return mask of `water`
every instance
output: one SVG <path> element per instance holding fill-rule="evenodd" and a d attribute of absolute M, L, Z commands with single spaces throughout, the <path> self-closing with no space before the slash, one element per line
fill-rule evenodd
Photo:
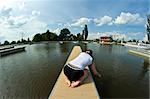
<path fill-rule="evenodd" d="M 28 45 L 25 52 L 23 52 L 3 57 L 0 58 L 0 98 L 9 99 L 9 98 L 18 99 L 23 98 L 30 99 L 37 98 L 47 99 L 64 64 L 72 48 L 75 44 L 71 42 L 60 44 L 57 42 L 53 42 L 49 43 Z M 82 46 L 83 50 L 88 49 L 92 49 L 94 53 L 94 61 L 98 70 L 102 75 L 101 79 L 94 77 L 95 82 L 96 80 L 96 85 L 100 94 L 104 98 L 148 98 L 149 94 L 149 65 L 148 61 L 133 55 L 128 54 L 128 48 L 121 46 L 114 45 L 112 46 L 107 45 L 107 46 L 102 45 L 93 43 L 87 44 L 78 44 Z"/>

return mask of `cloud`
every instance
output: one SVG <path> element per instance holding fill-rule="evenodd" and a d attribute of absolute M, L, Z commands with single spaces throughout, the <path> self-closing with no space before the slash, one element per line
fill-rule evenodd
<path fill-rule="evenodd" d="M 114 20 L 114 24 L 126 24 L 130 23 L 137 24 L 142 23 L 144 20 L 145 19 L 141 17 L 140 14 L 136 13 L 137 14 L 128 13 L 130 12 L 127 13 L 121 12 L 120 16 L 116 16 L 118 17 Z"/>
<path fill-rule="evenodd" d="M 39 16 L 40 15 L 40 11 L 33 10 L 32 12 L 32 16 Z"/>
<path fill-rule="evenodd" d="M 94 21 L 94 24 L 95 22 L 97 26 L 101 26 L 107 24 L 107 25 L 111 25 L 116 24 L 116 25 L 131 24 L 140 24 L 144 22 L 144 18 L 141 17 L 139 13 L 134 14 L 127 12 L 129 13 L 121 12 L 121 14 L 114 19 L 111 18 L 113 17 L 107 16 L 105 14 L 105 16 L 98 19 L 96 18 L 92 21 Z"/>
<path fill-rule="evenodd" d="M 58 29 L 52 30 L 52 32 L 57 34 L 58 36 L 60 33 L 60 28 L 56 28 Z"/>
<path fill-rule="evenodd" d="M 128 35 L 127 35 L 123 33 L 120 32 L 122 31 L 114 31 L 110 32 L 103 32 L 91 33 L 89 34 L 88 39 L 100 39 L 101 36 L 112 36 L 114 40 L 120 39 L 119 40 L 125 39 L 123 40 L 128 40 Z"/>
<path fill-rule="evenodd" d="M 89 24 L 91 20 L 91 19 L 83 17 L 81 18 L 76 20 L 75 23 L 72 23 L 71 26 L 78 26 L 82 27 L 86 24 Z"/>
<path fill-rule="evenodd" d="M 12 9 L 13 8 L 3 7 L 0 11 L 0 16 L 3 17 L 9 17 L 11 15 Z"/>
<path fill-rule="evenodd" d="M 138 40 L 142 40 L 145 33 L 143 32 L 127 32 L 126 35 L 128 36 L 128 40 L 137 39 Z"/>
<path fill-rule="evenodd" d="M 8 24 L 10 28 L 18 28 L 22 26 L 28 22 L 32 20 L 32 16 L 27 16 L 21 15 L 19 16 L 10 16 L 6 21 Z"/>
<path fill-rule="evenodd" d="M 71 27 L 71 24 L 68 22 L 64 24 L 64 27 L 69 28 Z"/>
<path fill-rule="evenodd" d="M 147 34 L 143 37 L 143 41 L 148 41 L 148 37 Z"/>
<path fill-rule="evenodd" d="M 101 26 L 107 24 L 108 25 L 112 25 L 112 17 L 108 16 L 104 16 L 104 17 L 97 19 L 98 18 L 94 19 L 94 24 L 95 22 L 97 26 Z"/>
<path fill-rule="evenodd" d="M 1 43 L 5 41 L 6 40 L 10 41 L 14 40 L 17 41 L 15 40 L 20 40 L 22 37 L 22 32 L 23 34 L 23 38 L 26 39 L 29 37 L 31 40 L 35 34 L 40 33 L 44 33 L 47 29 L 47 24 L 43 22 L 36 19 L 35 19 L 33 20 L 32 20 L 28 22 L 21 27 L 17 28 L 13 28 L 7 27 L 4 25 L 0 24 L 0 41 Z"/>
<path fill-rule="evenodd" d="M 19 9 L 22 10 L 25 8 L 25 2 L 24 1 L 19 5 Z"/>
<path fill-rule="evenodd" d="M 12 41 L 13 40 L 17 40 L 21 39 L 21 33 L 24 33 L 24 38 L 26 38 L 30 37 L 30 38 L 37 33 L 41 33 L 46 31 L 47 29 L 47 25 L 46 23 L 39 20 L 38 17 L 39 15 L 40 17 L 40 11 L 34 10 L 31 11 L 29 15 L 24 14 L 20 14 L 20 15 L 13 12 L 13 9 L 14 9 L 17 11 L 21 10 L 19 9 L 15 9 L 15 7 L 13 8 L 13 7 L 9 7 L 9 8 L 4 6 L 0 11 L 0 42 L 4 42 L 6 40 Z M 22 10 L 24 5 L 24 3 L 22 6 Z"/>
<path fill-rule="evenodd" d="M 27 37 L 30 36 L 30 38 L 34 36 L 34 35 L 38 33 L 42 33 L 46 31 L 48 27 L 48 25 L 46 23 L 36 19 L 33 20 L 29 22 L 22 26 L 24 27 L 20 28 L 26 33 L 28 33 L 26 35 Z"/>

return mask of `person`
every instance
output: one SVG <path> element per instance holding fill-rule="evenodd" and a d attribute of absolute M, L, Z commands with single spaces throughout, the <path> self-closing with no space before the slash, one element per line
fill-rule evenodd
<path fill-rule="evenodd" d="M 88 68 L 86 67 L 90 66 L 92 71 L 93 71 L 93 74 L 99 77 L 100 77 L 102 76 L 98 73 L 96 69 L 95 64 L 93 61 L 92 50 L 86 50 L 85 52 L 81 52 L 77 57 L 69 62 L 65 65 L 63 70 L 64 70 L 65 77 L 65 81 L 68 86 L 69 87 L 73 88 L 76 87 L 82 83 L 87 76 L 88 78 Z"/>

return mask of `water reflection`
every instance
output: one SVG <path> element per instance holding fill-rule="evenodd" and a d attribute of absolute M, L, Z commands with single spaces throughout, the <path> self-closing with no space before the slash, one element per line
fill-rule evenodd
<path fill-rule="evenodd" d="M 113 45 L 101 45 L 99 46 L 101 50 L 102 46 L 103 48 L 103 49 L 109 53 L 112 53 L 112 49 Z"/>
<path fill-rule="evenodd" d="M 143 64 L 142 70 L 140 74 L 140 79 L 143 79 L 148 71 L 149 71 L 150 64 L 149 61 L 144 59 Z"/>
<path fill-rule="evenodd" d="M 61 53 L 66 53 L 70 51 L 70 43 L 69 42 L 65 42 L 63 43 L 59 43 L 59 46 Z"/>

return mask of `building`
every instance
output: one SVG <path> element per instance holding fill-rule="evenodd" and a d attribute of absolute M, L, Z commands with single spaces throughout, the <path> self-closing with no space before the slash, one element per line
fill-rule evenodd
<path fill-rule="evenodd" d="M 101 37 L 100 38 L 100 43 L 103 44 L 110 44 L 113 40 L 111 36 L 103 36 Z"/>

